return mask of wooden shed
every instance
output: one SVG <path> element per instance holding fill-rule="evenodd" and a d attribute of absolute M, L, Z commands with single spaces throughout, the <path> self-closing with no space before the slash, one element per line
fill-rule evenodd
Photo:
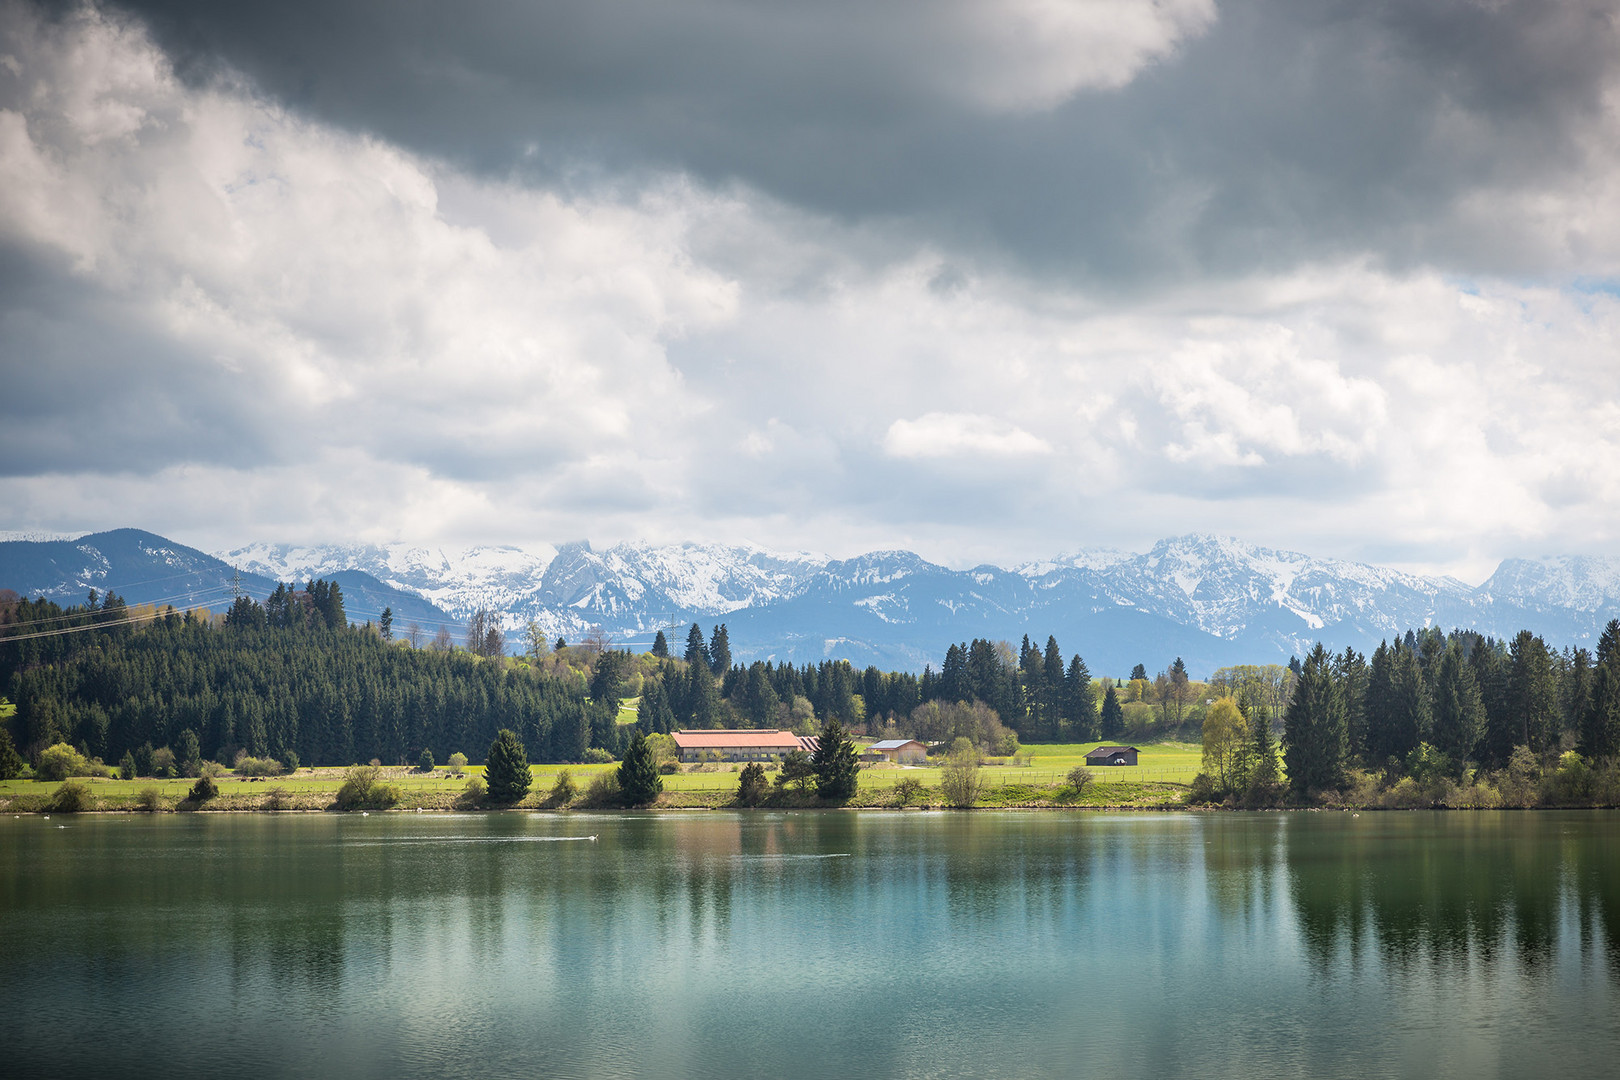
<path fill-rule="evenodd" d="M 891 762 L 903 764 L 918 764 L 926 761 L 927 747 L 918 740 L 880 740 L 867 748 L 867 753 Z"/>
<path fill-rule="evenodd" d="M 1086 755 L 1087 765 L 1106 766 L 1138 765 L 1139 750 L 1133 746 L 1099 746 Z"/>

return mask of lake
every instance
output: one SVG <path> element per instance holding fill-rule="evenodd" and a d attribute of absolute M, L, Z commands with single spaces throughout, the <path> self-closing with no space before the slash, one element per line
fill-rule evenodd
<path fill-rule="evenodd" d="M 1612 1077 L 1620 1074 L 1620 814 L 1588 812 L 1165 814 L 913 812 L 51 816 L 0 820 L 0 1057 L 9 1076 L 740 1077 Z"/>

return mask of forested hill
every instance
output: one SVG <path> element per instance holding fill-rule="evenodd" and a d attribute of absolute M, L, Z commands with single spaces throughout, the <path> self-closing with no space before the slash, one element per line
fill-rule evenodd
<path fill-rule="evenodd" d="M 140 529 L 118 529 L 67 540 L 14 540 L 0 542 L 0 587 L 31 598 L 43 597 L 63 605 L 81 602 L 89 590 L 118 592 L 128 603 L 224 610 L 238 593 L 265 601 L 281 579 L 238 569 L 208 554 Z M 348 615 L 358 622 L 375 621 L 386 608 L 402 626 L 413 620 L 431 629 L 457 623 L 452 616 L 426 598 L 381 582 L 363 570 L 347 568 L 331 573 L 288 576 L 300 582 L 316 576 L 339 583 L 348 599 Z"/>
<path fill-rule="evenodd" d="M 18 710 L 12 726 L 16 743 L 31 750 L 65 740 L 111 762 L 142 745 L 179 746 L 191 731 L 204 757 L 230 761 L 237 752 L 324 764 L 412 760 L 426 747 L 441 761 L 457 750 L 480 762 L 499 728 L 517 730 L 535 760 L 580 760 L 589 744 L 617 750 L 616 702 L 592 702 L 584 678 L 566 667 L 554 675 L 464 652 L 407 648 L 372 631 L 308 618 L 296 625 L 212 624 L 173 612 L 135 623 L 120 605 L 93 610 L 27 602 L 9 605 L 8 640 L 0 639 L 0 673 Z M 72 631 L 57 636 L 17 638 L 56 629 Z"/>

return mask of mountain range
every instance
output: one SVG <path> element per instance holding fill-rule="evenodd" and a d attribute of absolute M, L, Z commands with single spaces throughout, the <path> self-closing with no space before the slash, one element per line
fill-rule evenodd
<path fill-rule="evenodd" d="M 1192 535 L 1161 540 L 1144 554 L 1094 549 L 1020 566 L 950 569 L 905 551 L 874 552 L 846 560 L 746 546 L 620 544 L 599 551 L 584 542 L 528 549 L 490 546 L 456 550 L 405 545 L 255 545 L 211 555 L 143 531 L 124 529 L 75 539 L 0 541 L 0 586 L 65 602 L 79 602 L 89 588 L 114 589 L 129 600 L 227 607 L 234 588 L 262 599 L 278 581 L 339 580 L 352 620 L 374 619 L 388 605 L 399 633 L 414 624 L 428 637 L 445 625 L 455 636 L 479 607 L 501 612 L 514 647 L 531 619 L 548 636 L 576 640 L 596 627 L 630 648 L 645 648 L 660 627 L 682 648 L 687 624 L 726 622 L 735 659 L 812 661 L 830 657 L 912 671 L 940 661 L 947 644 L 976 637 L 1043 642 L 1052 633 L 1066 652 L 1080 651 L 1096 674 L 1124 675 L 1139 661 L 1155 672 L 1180 655 L 1196 675 L 1227 664 L 1282 662 L 1316 642 L 1367 649 L 1408 627 L 1468 627 L 1502 637 L 1528 627 L 1555 645 L 1592 645 L 1606 622 L 1620 614 L 1620 557 L 1508 559 L 1481 585 L 1258 546 L 1227 537 Z"/>

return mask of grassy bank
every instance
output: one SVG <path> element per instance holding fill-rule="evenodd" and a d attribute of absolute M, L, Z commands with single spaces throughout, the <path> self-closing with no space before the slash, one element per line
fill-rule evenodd
<path fill-rule="evenodd" d="M 1067 785 L 1067 774 L 1095 744 L 1031 746 L 1016 762 L 989 763 L 981 771 L 982 790 L 977 805 L 985 807 L 1162 807 L 1183 805 L 1187 784 L 1197 769 L 1199 748 L 1178 743 L 1145 747 L 1140 766 L 1093 769 L 1096 780 L 1077 797 Z M 332 810 L 347 769 L 314 767 L 283 777 L 253 778 L 228 775 L 217 779 L 219 795 L 196 808 L 209 811 Z M 446 810 L 472 807 L 463 792 L 470 777 L 482 777 L 482 767 L 470 766 L 458 775 L 445 768 L 427 774 L 408 768 L 383 768 L 378 779 L 400 790 L 396 810 Z M 185 801 L 193 780 L 81 778 L 97 810 L 114 811 L 191 809 Z M 846 805 L 873 808 L 898 806 L 895 787 L 906 779 L 921 785 L 904 804 L 917 807 L 945 806 L 939 766 L 902 767 L 885 763 L 862 768 L 859 793 Z M 688 767 L 681 772 L 664 776 L 660 808 L 712 808 L 734 805 L 741 766 L 714 764 Z M 616 764 L 531 766 L 532 790 L 517 808 L 558 809 L 549 796 L 559 774 L 567 769 L 582 793 L 596 775 L 617 769 Z M 41 812 L 49 809 L 58 784 L 15 779 L 0 783 L 0 812 Z M 793 805 L 814 805 L 814 800 L 787 797 Z M 581 807 L 581 796 L 568 805 Z"/>

